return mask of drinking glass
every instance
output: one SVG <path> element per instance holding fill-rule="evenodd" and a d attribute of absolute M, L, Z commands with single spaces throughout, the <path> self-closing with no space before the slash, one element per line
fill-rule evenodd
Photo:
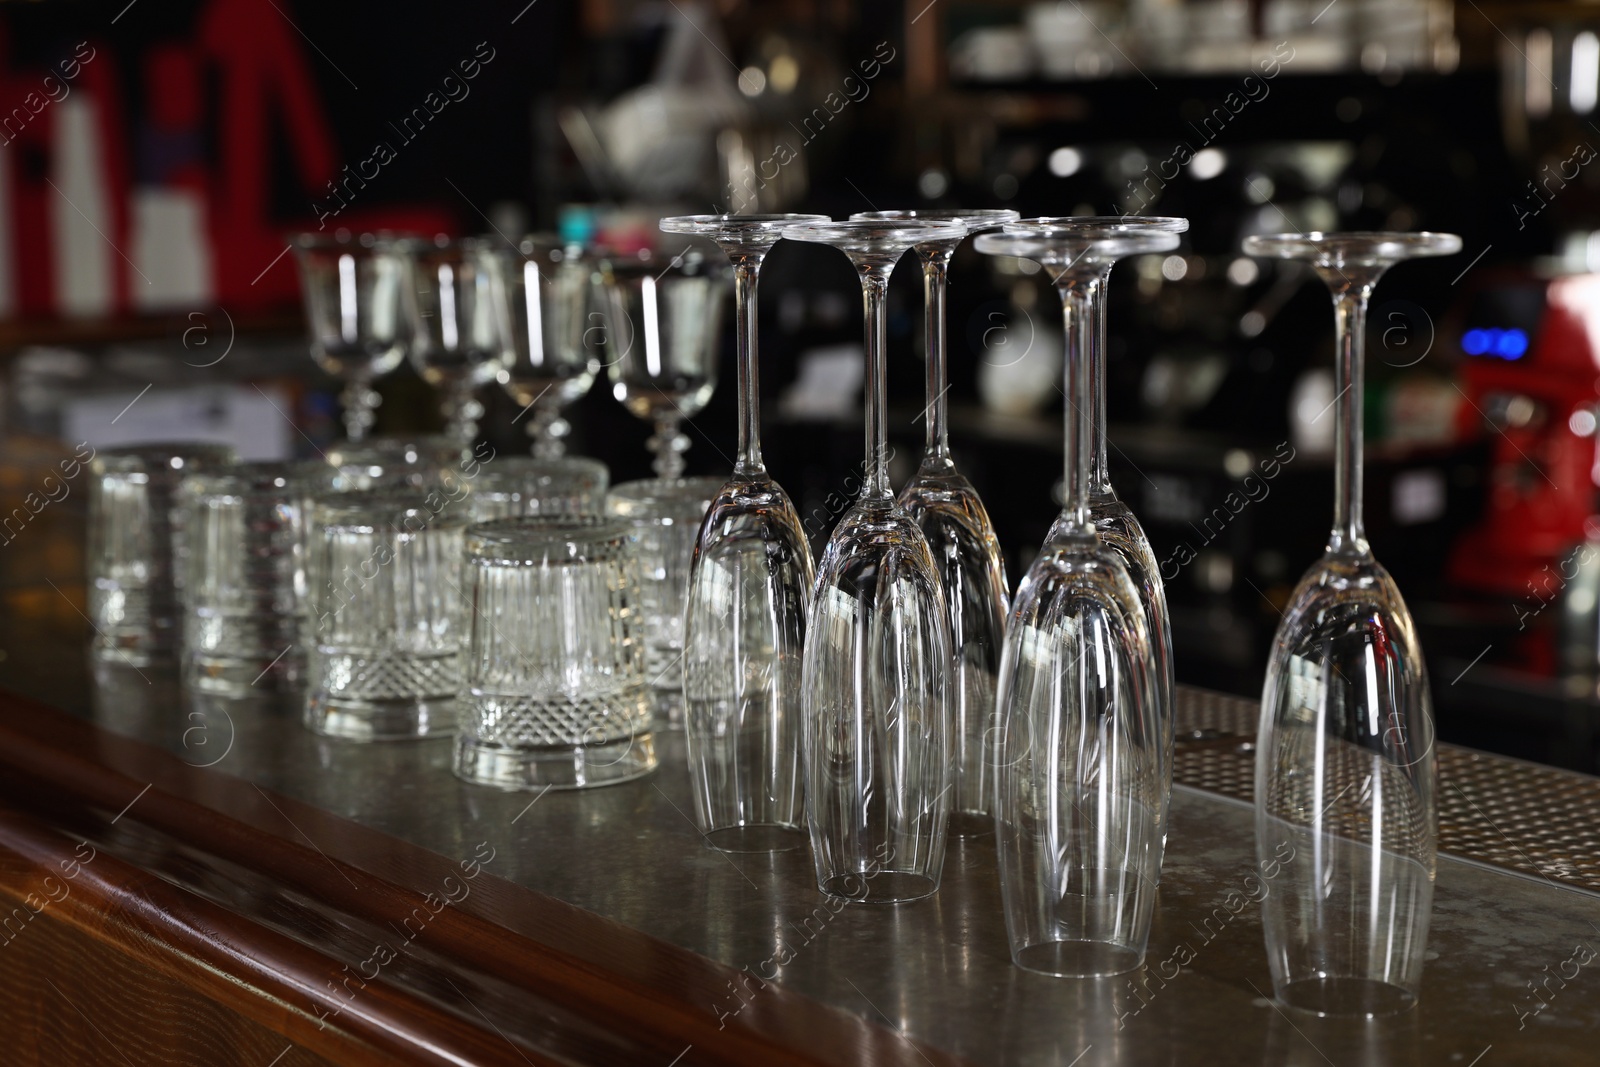
<path fill-rule="evenodd" d="M 346 493 L 318 498 L 312 508 L 308 577 L 312 584 L 310 685 L 304 720 L 315 732 L 357 740 L 427 737 L 450 732 L 455 726 L 460 675 L 459 655 L 465 611 L 461 579 L 464 531 L 468 521 L 467 507 L 451 490 L 402 488 Z"/>
<path fill-rule="evenodd" d="M 953 657 L 940 575 L 920 527 L 892 496 L 887 469 L 885 350 L 887 283 L 894 266 L 908 248 L 927 241 L 958 240 L 966 231 L 961 223 L 912 220 L 795 223 L 781 231 L 784 238 L 826 244 L 841 250 L 856 267 L 863 289 L 866 375 L 866 475 L 859 499 L 838 523 L 824 551 L 808 614 L 802 671 L 803 749 L 809 828 L 819 885 L 824 894 L 873 903 L 912 900 L 934 894 L 940 881 L 953 776 L 950 701 Z"/>
<path fill-rule="evenodd" d="M 516 251 L 501 251 L 508 311 L 508 357 L 497 376 L 502 388 L 531 415 L 526 425 L 535 458 L 554 459 L 563 456 L 570 427 L 560 415 L 563 408 L 589 391 L 600 369 L 597 340 L 604 332 L 597 312 L 590 311 L 593 268 L 582 248 L 553 236 L 535 235 L 522 239 Z"/>
<path fill-rule="evenodd" d="M 303 233 L 293 238 L 314 359 L 329 374 L 346 383 L 341 398 L 348 439 L 362 441 L 375 421 L 374 410 L 380 400 L 370 383 L 398 367 L 412 338 L 406 309 L 410 279 L 399 239 L 340 231 L 334 235 Z"/>
<path fill-rule="evenodd" d="M 607 317 L 605 361 L 614 396 L 635 416 L 654 425 L 655 432 L 648 442 L 657 476 L 669 480 L 684 476 L 684 453 L 691 443 L 679 426 L 702 410 L 715 390 L 720 352 L 721 312 L 726 280 L 700 251 L 687 248 L 663 265 L 661 256 L 647 250 L 631 256 L 608 256 L 602 273 Z"/>
<path fill-rule="evenodd" d="M 684 616 L 697 535 L 721 483 L 716 478 L 646 479 L 619 484 L 606 495 L 606 513 L 627 523 L 639 569 L 640 600 L 638 605 L 647 652 L 647 670 L 660 728 L 674 730 L 684 729 Z"/>
<path fill-rule="evenodd" d="M 181 480 L 187 474 L 224 468 L 235 460 L 231 446 L 195 443 L 152 444 L 100 451 L 91 461 L 88 504 L 87 579 L 88 614 L 95 633 L 91 647 L 96 657 L 140 667 L 173 657 L 180 643 L 184 547 L 182 538 L 183 516 L 178 497 Z"/>
<path fill-rule="evenodd" d="M 510 320 L 505 281 L 506 258 L 490 240 L 479 238 L 451 239 L 441 236 L 430 242 L 412 241 L 400 245 L 413 281 L 407 305 L 414 340 L 409 350 L 412 364 L 425 381 L 443 393 L 441 404 L 446 424 L 445 435 L 464 449 L 471 447 L 483 409 L 473 396 L 477 387 L 496 380 L 509 355 Z"/>
<path fill-rule="evenodd" d="M 1117 496 L 1109 476 L 1106 406 L 1106 354 L 1107 288 L 1115 258 L 1103 257 L 1105 264 L 1099 286 L 1091 298 L 1095 326 L 1087 356 L 1090 379 L 1089 408 L 1082 414 L 1091 421 L 1090 516 L 1103 542 L 1119 553 L 1136 588 L 1148 623 L 1156 662 L 1157 704 L 1162 728 L 1163 746 L 1161 830 L 1164 852 L 1171 785 L 1174 736 L 1172 625 L 1159 564 L 1145 532 L 1130 507 Z M 1005 231 L 1024 235 L 1119 239 L 1121 247 L 1148 254 L 1169 251 L 1175 244 L 1170 236 L 1187 231 L 1189 221 L 1183 218 L 1129 215 L 1123 216 L 1040 217 L 1006 224 Z M 1159 882 L 1161 866 L 1157 865 L 1156 876 Z M 1150 243 L 1141 247 L 1141 237 Z"/>
<path fill-rule="evenodd" d="M 179 489 L 187 549 L 184 624 L 184 681 L 196 691 L 232 696 L 294 687 L 304 678 L 306 657 L 299 628 L 301 605 L 310 591 L 305 566 L 307 513 L 314 494 L 332 492 L 338 473 L 323 462 L 259 462 L 185 476 Z"/>
<path fill-rule="evenodd" d="M 731 479 L 719 489 L 698 532 L 685 615 L 684 689 L 686 741 L 697 823 L 708 845 L 729 852 L 782 851 L 804 844 L 799 694 L 806 610 L 814 570 L 809 545 L 789 496 L 769 477 L 760 448 L 757 288 L 761 264 L 787 224 L 829 221 L 818 214 L 680 216 L 660 220 L 664 232 L 700 235 L 717 243 L 732 261 L 735 287 L 739 424 L 738 455 Z"/>
<path fill-rule="evenodd" d="M 1035 259 L 1050 273 L 1062 298 L 1065 332 L 1065 501 L 1063 513 L 1017 591 L 1005 640 L 998 683 L 995 817 L 1001 884 L 1013 961 L 1026 970 L 1052 975 L 1088 977 L 1124 973 L 1141 965 L 1148 940 L 1161 855 L 1164 747 L 1152 637 L 1144 608 L 1121 554 L 1102 539 L 1090 515 L 1091 405 L 1090 358 L 1098 326 L 1095 308 L 1109 264 L 1132 252 L 1176 247 L 1176 234 L 1104 238 L 1069 233 L 1015 234 L 980 235 L 974 246 L 982 253 Z"/>
<path fill-rule="evenodd" d="M 647 683 L 638 573 L 627 524 L 614 520 L 541 516 L 500 519 L 471 526 L 465 535 L 466 575 L 473 612 L 464 669 L 466 683 L 454 757 L 455 773 L 468 780 L 504 788 L 579 788 L 631 780 L 652 770 L 657 762 L 650 724 L 651 699 Z"/>
<path fill-rule="evenodd" d="M 987 511 L 970 482 L 957 470 L 949 450 L 946 395 L 948 391 L 945 310 L 948 264 L 962 238 L 925 241 L 915 247 L 922 265 L 925 303 L 926 364 L 925 451 L 916 474 L 899 493 L 899 503 L 922 529 L 939 570 L 945 594 L 955 659 L 952 698 L 955 785 L 952 794 L 948 831 L 959 836 L 992 832 L 990 758 L 986 752 L 994 723 L 995 683 L 1008 603 L 1008 593 L 1000 547 Z M 925 219 L 961 222 L 970 236 L 1018 219 L 1018 212 L 1008 209 L 932 209 L 860 212 L 851 219 Z"/>
<path fill-rule="evenodd" d="M 522 516 L 578 518 L 584 516 L 599 517 L 603 512 L 610 472 L 603 463 L 592 459 L 568 456 L 555 459 L 539 459 L 527 457 L 500 457 L 482 464 L 471 484 L 470 507 L 474 522 Z"/>
<path fill-rule="evenodd" d="M 1336 331 L 1336 429 L 1334 521 L 1325 553 L 1302 577 L 1281 620 L 1268 664 L 1256 747 L 1255 792 L 1258 858 L 1288 860 L 1261 908 L 1276 998 L 1287 1005 L 1326 1015 L 1381 1015 L 1408 1009 L 1419 994 L 1431 908 L 1436 853 L 1435 752 L 1427 674 L 1411 616 L 1389 573 L 1373 558 L 1362 523 L 1362 418 L 1364 334 L 1368 298 L 1387 267 L 1408 258 L 1454 254 L 1462 248 L 1459 236 L 1439 233 L 1313 233 L 1246 237 L 1247 254 L 1308 262 L 1332 291 Z"/>

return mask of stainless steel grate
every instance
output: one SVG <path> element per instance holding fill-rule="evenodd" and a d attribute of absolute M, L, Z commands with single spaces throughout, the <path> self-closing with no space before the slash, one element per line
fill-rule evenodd
<path fill-rule="evenodd" d="M 1439 850 L 1449 854 L 1600 892 L 1600 779 L 1580 774 L 1442 744 L 1438 748 Z M 1173 777 L 1181 784 L 1247 801 L 1253 798 L 1254 747 L 1259 705 L 1254 701 L 1179 685 L 1176 694 L 1177 744 Z"/>

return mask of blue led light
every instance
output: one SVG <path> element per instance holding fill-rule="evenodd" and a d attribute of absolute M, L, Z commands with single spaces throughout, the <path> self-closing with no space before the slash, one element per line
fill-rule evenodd
<path fill-rule="evenodd" d="M 1488 355 L 1510 361 L 1522 358 L 1528 352 L 1529 342 L 1526 332 L 1518 328 L 1476 328 L 1466 331 L 1460 342 L 1463 353 L 1472 356 Z"/>
<path fill-rule="evenodd" d="M 1495 351 L 1505 359 L 1512 360 L 1520 358 L 1528 351 L 1528 339 L 1525 333 L 1519 329 L 1513 328 L 1503 331 L 1496 340 Z"/>

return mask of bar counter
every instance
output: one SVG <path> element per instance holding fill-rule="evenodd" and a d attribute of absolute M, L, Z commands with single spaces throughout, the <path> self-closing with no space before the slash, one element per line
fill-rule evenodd
<path fill-rule="evenodd" d="M 657 734 L 662 766 L 643 780 L 584 792 L 506 793 L 461 783 L 448 772 L 448 742 L 356 744 L 311 735 L 291 699 L 223 701 L 186 695 L 167 672 L 101 665 L 90 672 L 79 649 L 13 634 L 0 679 L 0 815 L 0 1023 L 21 1063 L 456 1064 L 1117 1064 L 1593 1064 L 1600 1055 L 1600 780 L 1440 746 L 1441 850 L 1424 988 L 1419 1008 L 1388 1020 L 1316 1019 L 1272 1004 L 1258 906 L 1279 871 L 1256 865 L 1248 784 L 1254 705 L 1198 690 L 1180 689 L 1178 781 L 1155 926 L 1143 970 L 1110 980 L 1053 980 L 1019 971 L 1009 961 L 992 837 L 951 838 L 941 891 L 927 901 L 888 907 L 844 906 L 819 895 L 807 851 L 735 857 L 705 848 L 693 824 L 681 735 Z"/>

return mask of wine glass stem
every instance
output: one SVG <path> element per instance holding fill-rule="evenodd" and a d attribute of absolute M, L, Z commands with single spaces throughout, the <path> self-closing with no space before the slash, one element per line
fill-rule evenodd
<path fill-rule="evenodd" d="M 367 378 L 356 378 L 347 382 L 342 391 L 340 399 L 349 442 L 365 440 L 368 431 L 375 421 L 373 410 L 376 398 Z"/>
<path fill-rule="evenodd" d="M 1335 287 L 1333 297 L 1336 327 L 1336 369 L 1335 486 L 1334 521 L 1328 547 L 1330 555 L 1370 556 L 1370 549 L 1364 534 L 1362 511 L 1363 476 L 1362 469 L 1363 448 L 1364 342 L 1367 306 L 1372 287 L 1370 283 L 1357 282 Z"/>
<path fill-rule="evenodd" d="M 887 465 L 886 394 L 886 297 L 889 271 L 874 267 L 861 270 L 864 299 L 864 328 L 866 375 L 866 474 L 861 499 L 883 502 L 892 500 Z"/>
<path fill-rule="evenodd" d="M 565 433 L 568 428 L 562 419 L 560 406 L 553 404 L 535 404 L 527 426 L 527 432 L 533 441 L 532 452 L 534 457 L 540 459 L 559 459 L 565 454 Z"/>
<path fill-rule="evenodd" d="M 446 433 L 450 438 L 466 447 L 470 447 L 477 430 L 477 413 L 474 409 L 475 400 L 474 395 L 475 389 L 470 377 L 464 377 L 449 384 L 442 406 L 446 425 Z"/>
<path fill-rule="evenodd" d="M 948 257 L 935 255 L 927 258 L 924 263 L 925 327 L 927 352 L 926 373 L 927 406 L 924 414 L 926 421 L 925 459 L 941 463 L 949 463 L 946 395 L 947 381 L 945 315 Z"/>
<path fill-rule="evenodd" d="M 760 444 L 759 368 L 757 356 L 758 324 L 757 286 L 762 254 L 754 252 L 743 252 L 733 255 L 737 333 L 737 368 L 739 419 L 738 428 L 738 457 L 734 473 L 746 477 L 759 477 L 766 474 Z"/>
<path fill-rule="evenodd" d="M 1065 513 L 1073 533 L 1092 534 L 1089 512 L 1090 479 L 1095 427 L 1092 412 L 1093 405 L 1090 366 L 1097 326 L 1098 302 L 1102 284 L 1101 275 L 1095 274 L 1062 278 L 1058 283 L 1062 300 L 1066 343 L 1064 377 L 1066 399 L 1064 452 L 1065 458 Z"/>
<path fill-rule="evenodd" d="M 686 465 L 683 453 L 685 442 L 680 440 L 680 417 L 675 413 L 658 417 L 656 421 L 656 432 L 647 442 L 648 446 L 655 455 L 652 468 L 660 479 L 675 480 L 683 477 Z"/>
<path fill-rule="evenodd" d="M 1107 290 L 1111 269 L 1109 264 L 1101 273 L 1095 306 L 1093 346 L 1088 358 L 1090 381 L 1093 450 L 1091 460 L 1089 491 L 1092 499 L 1103 500 L 1115 499 L 1115 492 L 1110 480 L 1107 449 L 1108 435 L 1106 387 L 1107 331 Z"/>

